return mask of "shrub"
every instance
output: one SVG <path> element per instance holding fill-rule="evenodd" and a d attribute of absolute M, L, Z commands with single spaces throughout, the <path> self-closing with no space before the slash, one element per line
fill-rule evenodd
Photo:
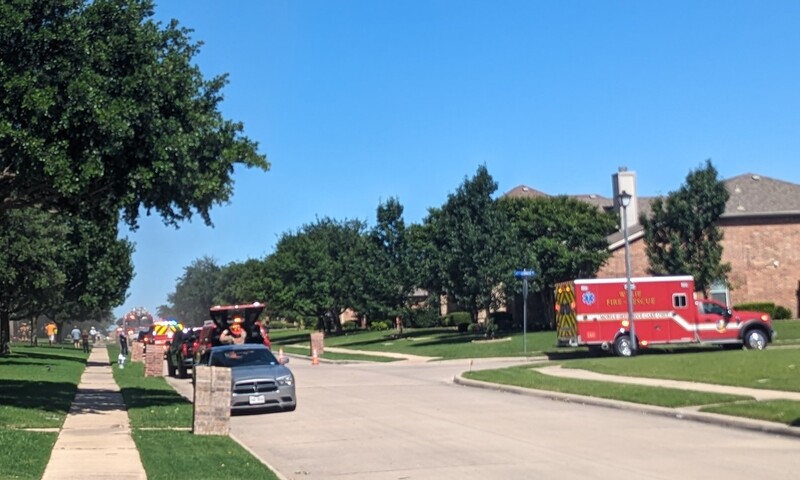
<path fill-rule="evenodd" d="M 343 330 L 346 332 L 352 332 L 360 330 L 360 322 L 356 320 L 357 321 L 352 321 L 344 322 L 342 325 Z"/>
<path fill-rule="evenodd" d="M 459 327 L 459 325 L 464 324 L 468 325 L 472 323 L 471 315 L 467 312 L 452 312 L 447 315 L 444 320 L 444 326 L 452 326 Z"/>
<path fill-rule="evenodd" d="M 791 310 L 785 307 L 781 306 L 776 306 L 774 315 L 773 316 L 774 319 L 789 319 L 793 318 L 792 315 Z"/>
<path fill-rule="evenodd" d="M 281 329 L 294 328 L 294 325 L 289 323 L 285 320 L 271 320 L 268 324 L 270 329 L 277 329 L 275 330 Z"/>
<path fill-rule="evenodd" d="M 318 319 L 315 317 L 305 316 L 307 317 L 303 317 L 300 321 L 300 325 L 302 329 L 316 329 L 318 324 Z"/>
<path fill-rule="evenodd" d="M 385 320 L 381 320 L 379 321 L 371 321 L 369 328 L 371 331 L 383 331 L 391 329 L 392 322 Z"/>
<path fill-rule="evenodd" d="M 442 325 L 443 321 L 437 308 L 431 307 L 422 307 L 410 311 L 406 317 L 408 320 L 410 326 L 416 328 L 425 328 L 436 327 Z"/>
<path fill-rule="evenodd" d="M 788 308 L 781 306 L 777 306 L 771 302 L 751 302 L 735 305 L 734 304 L 734 309 L 739 310 L 745 310 L 766 312 L 774 319 L 792 319 L 791 312 Z"/>
<path fill-rule="evenodd" d="M 491 322 L 495 327 L 496 331 L 509 331 L 514 328 L 513 317 L 512 313 L 506 312 L 495 312 L 491 314 Z"/>

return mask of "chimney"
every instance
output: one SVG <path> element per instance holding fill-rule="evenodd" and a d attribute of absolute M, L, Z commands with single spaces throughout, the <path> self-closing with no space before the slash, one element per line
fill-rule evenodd
<path fill-rule="evenodd" d="M 628 229 L 638 224 L 639 220 L 638 199 L 636 188 L 636 173 L 627 169 L 628 168 L 623 166 L 618 168 L 618 172 L 612 175 L 612 184 L 614 208 L 618 213 L 621 222 L 623 217 L 622 212 L 622 207 L 620 203 L 619 196 L 623 191 L 631 195 L 631 200 L 627 210 L 627 225 Z M 620 223 L 620 231 L 623 227 Z"/>

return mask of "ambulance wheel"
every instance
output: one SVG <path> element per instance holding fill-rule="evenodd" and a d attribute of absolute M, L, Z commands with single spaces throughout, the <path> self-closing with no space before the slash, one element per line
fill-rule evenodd
<path fill-rule="evenodd" d="M 747 349 L 756 350 L 764 350 L 767 346 L 767 338 L 763 331 L 755 328 L 748 331 L 745 335 L 745 339 L 744 343 Z"/>
<path fill-rule="evenodd" d="M 617 356 L 626 357 L 631 357 L 633 354 L 632 344 L 628 335 L 621 335 L 614 341 L 614 351 Z"/>

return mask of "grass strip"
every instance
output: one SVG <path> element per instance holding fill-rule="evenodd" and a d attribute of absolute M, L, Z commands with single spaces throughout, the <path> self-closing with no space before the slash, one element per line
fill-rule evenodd
<path fill-rule="evenodd" d="M 190 428 L 192 424 L 193 405 L 176 392 L 166 381 L 163 377 L 144 377 L 144 362 L 126 362 L 124 369 L 120 369 L 114 361 L 112 365 L 114 378 L 120 389 L 127 407 L 131 428 Z M 115 345 L 108 345 L 109 358 L 116 359 L 119 354 L 119 348 Z"/>
<path fill-rule="evenodd" d="M 190 478 L 199 479 L 212 478 L 221 480 L 250 478 L 277 480 L 277 476 L 256 458 L 227 436 L 199 436 L 183 431 L 155 430 L 133 430 L 133 437 L 140 455 L 149 480 L 174 480 Z"/>
<path fill-rule="evenodd" d="M 800 426 L 800 402 L 791 400 L 768 400 L 770 401 L 746 402 L 738 403 L 727 405 L 709 406 L 701 408 L 701 412 L 707 412 L 749 418 L 773 422 L 782 423 L 791 426 Z"/>
<path fill-rule="evenodd" d="M 800 369 L 800 356 L 797 349 L 769 349 L 762 351 L 743 350 L 661 354 L 655 351 L 645 353 L 633 358 L 608 357 L 604 358 L 578 359 L 562 363 L 563 368 L 578 368 L 606 374 L 690 381 L 742 387 L 788 391 L 800 391 L 800 384 L 797 380 Z"/>
<path fill-rule="evenodd" d="M 405 329 L 401 336 L 395 330 L 377 331 L 362 330 L 348 331 L 339 335 L 325 335 L 325 347 L 340 347 L 363 351 L 366 355 L 370 352 L 389 352 L 450 359 L 499 357 L 539 355 L 545 350 L 553 348 L 556 342 L 555 332 L 544 332 L 528 333 L 526 347 L 528 352 L 524 353 L 523 336 L 521 332 L 501 332 L 496 340 L 488 340 L 481 334 L 459 333 L 455 328 L 439 327 L 433 328 Z M 272 335 L 273 349 L 299 343 L 308 344 L 310 331 L 306 330 Z"/>
<path fill-rule="evenodd" d="M 161 377 L 144 377 L 144 365 L 140 362 L 128 362 L 123 370 L 113 363 L 114 379 L 120 387 L 127 407 L 132 430 L 132 435 L 149 480 L 178 480 L 186 478 L 205 479 L 230 479 L 253 478 L 277 480 L 277 476 L 262 463 L 228 436 L 199 436 L 185 430 L 169 430 L 173 428 L 192 428 L 193 406 L 181 396 Z M 109 345 L 109 358 L 118 358 L 119 348 L 115 345 Z"/>
<path fill-rule="evenodd" d="M 0 479 L 40 479 L 46 467 L 57 438 L 57 433 L 16 430 L 0 429 Z"/>
<path fill-rule="evenodd" d="M 0 357 L 0 425 L 4 428 L 57 428 L 62 426 L 77 391 L 81 376 L 85 368 L 87 355 L 73 347 L 49 346 L 33 347 L 25 345 L 12 345 L 12 354 Z"/>
<path fill-rule="evenodd" d="M 329 360 L 350 360 L 370 362 L 380 362 L 384 363 L 397 361 L 402 359 L 384 356 L 348 353 L 325 351 L 321 358 Z M 281 347 L 285 352 L 300 355 L 310 356 L 309 354 L 309 347 L 288 345 L 288 346 Z"/>
<path fill-rule="evenodd" d="M 602 381 L 580 380 L 549 376 L 540 373 L 527 366 L 518 366 L 501 369 L 468 372 L 464 374 L 465 378 L 507 385 L 608 399 L 673 408 L 752 400 L 752 397 L 726 394 L 710 393 L 667 388 L 606 382 Z"/>

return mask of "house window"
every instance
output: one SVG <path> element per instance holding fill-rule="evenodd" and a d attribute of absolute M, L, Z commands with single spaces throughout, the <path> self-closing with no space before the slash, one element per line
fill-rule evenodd
<path fill-rule="evenodd" d="M 673 307 L 676 308 L 686 308 L 687 304 L 687 296 L 684 294 L 674 294 L 673 297 Z"/>

